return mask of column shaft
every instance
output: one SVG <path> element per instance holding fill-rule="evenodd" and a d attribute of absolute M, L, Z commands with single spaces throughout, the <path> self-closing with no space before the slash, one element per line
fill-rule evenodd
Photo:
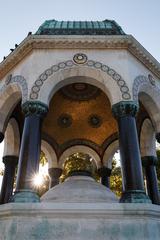
<path fill-rule="evenodd" d="M 101 177 L 101 184 L 109 188 L 110 188 L 110 177 L 106 176 L 102 176 L 104 177 Z"/>
<path fill-rule="evenodd" d="M 16 167 L 18 162 L 18 157 L 16 156 L 4 156 L 3 159 L 3 161 L 5 165 L 4 174 L 1 188 L 0 203 L 1 204 L 8 203 L 12 195 L 13 191 L 14 180 Z"/>
<path fill-rule="evenodd" d="M 112 170 L 106 167 L 101 167 L 103 168 L 98 169 L 98 173 L 101 178 L 101 184 L 109 188 L 110 186 L 110 178 L 111 172 Z"/>
<path fill-rule="evenodd" d="M 138 109 L 137 103 L 131 102 L 123 102 L 123 101 L 112 106 L 112 110 L 113 114 L 117 120 L 118 124 L 119 134 L 119 140 L 121 159 L 122 167 L 122 171 L 124 191 L 120 200 L 120 202 L 135 202 L 139 203 L 150 202 L 150 201 L 146 195 L 144 189 L 142 170 L 138 140 L 137 133 L 135 118 L 135 115 Z"/>
<path fill-rule="evenodd" d="M 50 179 L 50 188 L 51 188 L 57 185 L 58 183 L 59 185 L 59 179 L 62 173 L 62 169 L 60 168 L 49 168 L 48 171 Z"/>
<path fill-rule="evenodd" d="M 127 117 L 120 118 L 118 122 L 119 130 L 119 138 L 120 150 L 122 165 L 123 176 L 123 180 L 125 191 L 136 189 L 137 190 L 144 190 L 143 178 L 142 177 L 142 168 L 140 159 L 140 155 L 138 143 L 137 133 L 135 121 L 135 118 L 131 116 L 125 116 Z"/>
<path fill-rule="evenodd" d="M 24 123 L 24 127 L 22 136 L 22 140 L 21 144 L 19 161 L 18 172 L 16 187 L 16 191 L 12 201 L 17 202 L 38 202 L 39 198 L 37 194 L 37 190 L 33 183 L 33 180 L 39 169 L 40 152 L 41 146 L 41 125 L 43 116 L 46 114 L 47 110 L 47 106 L 39 102 L 26 102 L 22 107 L 25 114 L 26 115 Z"/>
<path fill-rule="evenodd" d="M 34 176 L 38 173 L 39 167 L 40 152 L 41 132 L 41 118 L 35 115 L 31 115 L 25 118 L 24 127 L 21 146 L 20 155 L 19 167 L 18 171 L 17 182 L 16 191 L 18 191 L 24 189 L 28 189 L 33 190 L 33 180 Z"/>
<path fill-rule="evenodd" d="M 0 144 L 2 142 L 4 138 L 4 135 L 1 131 L 0 133 Z"/>
<path fill-rule="evenodd" d="M 144 167 L 145 171 L 147 187 L 147 191 L 149 196 L 152 201 L 153 205 L 154 204 L 160 205 L 160 194 L 158 188 L 158 183 L 157 179 L 156 168 L 157 158 L 154 156 L 144 156 L 146 157 L 142 157 L 142 163 Z"/>

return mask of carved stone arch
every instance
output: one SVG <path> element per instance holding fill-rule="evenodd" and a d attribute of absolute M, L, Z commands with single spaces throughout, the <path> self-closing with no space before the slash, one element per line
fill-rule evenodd
<path fill-rule="evenodd" d="M 52 94 L 64 85 L 64 80 L 68 78 L 79 76 L 83 77 L 89 77 L 92 79 L 89 83 L 94 85 L 102 89 L 108 96 L 110 100 L 111 104 L 113 104 L 122 100 L 130 100 L 131 96 L 127 84 L 123 78 L 113 69 L 106 65 L 97 61 L 89 60 L 83 65 L 77 64 L 71 60 L 66 61 L 58 63 L 57 65 L 54 65 L 44 71 L 37 79 L 34 83 L 31 89 L 30 96 L 30 100 L 38 100 L 49 104 L 50 98 Z M 70 83 L 68 81 L 65 85 Z M 117 90 L 115 95 L 115 89 Z M 114 93 L 112 92 L 114 88 Z"/>
<path fill-rule="evenodd" d="M 132 90 L 133 96 L 133 100 L 138 101 L 140 100 L 146 109 L 151 119 L 153 124 L 156 131 L 157 132 L 159 132 L 160 130 L 160 113 L 159 115 L 160 109 L 160 89 L 156 84 L 156 82 L 149 80 L 149 78 L 145 76 L 141 75 L 137 77 L 136 77 L 133 84 L 133 88 Z"/>
<path fill-rule="evenodd" d="M 20 140 L 20 134 L 18 124 L 15 118 L 11 118 L 8 123 L 5 133 L 4 144 L 4 149 L 3 156 L 19 156 Z"/>
<path fill-rule="evenodd" d="M 133 100 L 138 101 L 139 97 L 140 96 L 138 96 L 140 92 L 146 92 L 156 103 L 156 100 L 160 101 L 160 89 L 156 84 L 156 82 L 152 80 L 152 81 L 147 77 L 143 75 L 140 75 L 136 77 L 133 84 L 132 92 L 133 96 Z"/>
<path fill-rule="evenodd" d="M 118 139 L 114 141 L 109 145 L 108 146 L 105 151 L 104 153 L 102 163 L 103 161 L 103 166 L 108 167 L 106 168 L 112 169 L 112 160 L 115 153 L 119 148 L 119 141 Z"/>
<path fill-rule="evenodd" d="M 76 139 L 67 140 L 69 141 L 63 143 L 60 147 L 59 156 L 65 151 L 70 148 L 74 146 L 85 146 L 89 148 L 94 150 L 99 156 L 101 152 L 101 146 L 90 140 L 80 138 L 80 139 L 76 138 Z"/>
<path fill-rule="evenodd" d="M 143 122 L 141 129 L 140 138 L 140 143 L 141 157 L 148 156 L 155 156 L 156 158 L 156 144 L 155 131 L 152 123 L 150 119 L 148 118 L 146 118 Z"/>
<path fill-rule="evenodd" d="M 23 104 L 26 100 L 27 102 L 28 94 L 28 85 L 26 80 L 23 76 L 19 75 L 14 75 L 16 76 L 9 75 L 6 79 L 5 83 L 1 89 L 0 92 L 3 92 L 8 86 L 16 84 L 17 85 L 20 87 L 22 95 L 22 102 Z"/>
<path fill-rule="evenodd" d="M 44 152 L 46 157 L 48 161 L 48 169 L 51 168 L 58 168 L 58 162 L 56 153 L 52 146 L 47 142 L 48 141 L 43 140 L 41 142 L 41 150 Z"/>
<path fill-rule="evenodd" d="M 1 98 L 0 105 L 0 132 L 2 132 L 4 133 L 8 123 L 9 118 L 12 112 L 17 104 L 22 98 L 22 93 L 19 85 L 17 84 L 9 84 L 9 85 L 5 87 L 5 90 L 3 87 L 3 92 L 1 88 L 0 95 L 0 100 Z"/>
<path fill-rule="evenodd" d="M 65 150 L 61 155 L 59 159 L 59 167 L 62 168 L 63 166 L 64 161 L 65 163 L 66 158 L 75 153 L 80 152 L 90 155 L 94 160 L 98 169 L 99 168 L 101 167 L 101 161 L 100 157 L 97 153 L 96 151 L 95 151 L 91 148 L 87 146 L 81 145 L 76 145 L 74 146 L 73 146 Z"/>

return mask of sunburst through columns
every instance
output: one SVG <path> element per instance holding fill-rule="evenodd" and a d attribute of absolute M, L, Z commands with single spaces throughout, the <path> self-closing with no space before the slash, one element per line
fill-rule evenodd
<path fill-rule="evenodd" d="M 16 191 L 14 196 L 13 197 L 12 201 L 15 202 L 39 202 L 39 196 L 37 195 L 36 190 L 33 183 L 33 180 L 39 169 L 39 164 L 41 144 L 41 131 L 42 121 L 46 114 L 48 110 L 48 107 L 44 104 L 40 102 L 34 102 L 28 101 L 22 105 L 22 109 L 25 115 L 24 127 L 22 136 L 22 140 L 21 144 L 19 162 L 18 169 L 18 173 L 16 187 Z"/>

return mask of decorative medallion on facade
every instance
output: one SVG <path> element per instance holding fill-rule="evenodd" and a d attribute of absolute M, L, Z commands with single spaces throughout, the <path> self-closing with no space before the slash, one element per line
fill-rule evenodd
<path fill-rule="evenodd" d="M 94 128 L 97 128 L 101 126 L 102 122 L 102 121 L 101 117 L 95 114 L 93 114 L 89 116 L 88 121 L 89 125 Z"/>
<path fill-rule="evenodd" d="M 117 84 L 122 95 L 122 99 L 125 100 L 129 100 L 131 99 L 131 95 L 130 94 L 129 89 L 124 79 L 113 69 L 112 69 L 108 66 L 102 63 L 94 61 L 95 60 L 88 60 L 87 62 L 82 65 L 91 68 L 98 69 L 98 70 L 103 72 L 110 76 L 116 83 Z M 67 61 L 58 63 L 57 65 L 54 65 L 44 71 L 38 78 L 34 83 L 31 90 L 30 97 L 31 100 L 35 100 L 39 98 L 39 93 L 42 86 L 45 81 L 52 75 L 62 70 L 63 69 L 65 69 L 77 66 L 77 65 L 74 61 L 70 60 Z"/>
<path fill-rule="evenodd" d="M 75 63 L 79 64 L 83 64 L 87 62 L 87 56 L 85 54 L 81 53 L 76 53 L 78 54 L 74 55 L 73 59 Z"/>
<path fill-rule="evenodd" d="M 67 114 L 63 114 L 61 115 L 60 115 L 57 121 L 58 125 L 63 128 L 67 128 L 71 126 L 72 122 L 72 118 L 71 115 Z"/>

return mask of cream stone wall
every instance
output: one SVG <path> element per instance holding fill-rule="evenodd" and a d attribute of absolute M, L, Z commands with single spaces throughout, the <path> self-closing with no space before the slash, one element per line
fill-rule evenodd
<path fill-rule="evenodd" d="M 4 144 L 4 149 L 3 156 L 17 156 L 17 157 L 19 156 L 20 140 L 20 135 L 17 121 L 13 118 L 11 118 L 8 123 L 5 133 Z"/>
<path fill-rule="evenodd" d="M 160 232 L 160 210 L 159 206 L 151 204 L 141 204 L 100 203 L 31 203 L 11 203 L 0 206 L 0 240 L 38 240 L 36 239 L 44 240 L 50 240 L 54 239 L 59 240 L 86 240 L 90 239 L 95 240 L 152 240 L 159 240 Z"/>
<path fill-rule="evenodd" d="M 94 41 L 98 41 L 97 37 L 90 38 L 90 42 L 83 43 L 83 48 L 77 47 L 78 45 L 64 45 L 56 49 L 56 42 L 54 47 L 49 47 L 51 43 L 55 41 L 56 37 L 48 40 L 48 48 L 40 45 L 32 48 L 19 62 L 16 58 L 16 64 L 0 81 L 0 96 L 1 100 L 0 105 L 1 118 L 0 127 L 0 131 L 5 131 L 5 122 L 9 115 L 13 107 L 8 102 L 11 95 L 12 95 L 11 90 L 16 93 L 16 100 L 12 100 L 14 106 L 22 94 L 22 103 L 28 100 L 35 101 L 40 101 L 44 103 L 49 104 L 52 95 L 60 88 L 65 85 L 74 82 L 66 79 L 68 78 L 78 76 L 84 77 L 84 81 L 88 82 L 86 78 L 90 78 L 89 83 L 98 87 L 104 91 L 109 98 L 112 105 L 120 101 L 128 101 L 133 100 L 137 101 L 140 96 L 139 93 L 144 92 L 147 94 L 152 101 L 152 103 L 147 103 L 146 108 L 149 109 L 154 126 L 157 132 L 160 131 L 160 118 L 158 112 L 160 112 L 160 80 L 156 76 L 158 74 L 155 69 L 155 74 L 150 71 L 151 67 L 146 67 L 150 65 L 155 67 L 156 60 L 140 45 L 136 45 L 133 54 L 125 47 L 123 48 L 124 41 L 122 38 L 119 48 L 116 46 L 117 37 L 106 40 L 104 47 L 101 47 L 105 38 L 101 37 L 95 46 L 90 44 Z M 46 70 L 50 71 L 52 66 L 54 65 L 60 69 L 56 70 L 51 74 L 48 74 L 47 79 L 43 81 L 42 86 L 38 87 L 37 95 L 35 95 L 37 80 L 44 76 Z M 86 55 L 89 61 L 85 64 L 75 64 L 73 60 L 74 55 L 78 53 L 82 53 Z M 22 47 L 26 44 L 29 40 L 25 39 L 22 43 Z M 107 44 L 113 43 L 113 47 L 107 48 Z M 0 75 L 2 75 L 2 64 L 0 64 Z M 75 37 L 74 41 L 78 44 L 78 37 Z M 79 45 L 85 40 L 82 36 Z M 43 44 L 44 44 L 45 38 L 40 37 Z M 107 71 L 103 70 L 105 66 L 109 69 Z M 69 62 L 73 62 L 71 66 L 67 65 Z M 131 36 L 132 41 L 138 44 Z M 147 62 L 144 65 L 144 56 Z M 121 78 L 121 83 L 116 79 Z M 69 43 L 69 35 L 66 39 Z M 8 58 L 12 58 L 13 53 Z M 153 68 L 158 70 L 158 66 Z M 142 77 L 147 80 L 142 81 Z M 140 57 L 136 51 L 139 51 Z M 92 62 L 94 65 L 88 65 Z M 37 37 L 37 41 L 41 40 Z M 149 74 L 152 79 L 149 79 Z M 143 103 L 143 97 L 141 97 L 142 101 Z"/>
<path fill-rule="evenodd" d="M 48 164 L 48 169 L 51 168 L 56 168 L 58 167 L 58 163 L 57 156 L 55 151 L 49 143 L 44 140 L 42 140 L 41 143 L 41 149 L 44 153 L 46 158 L 47 158 Z"/>
<path fill-rule="evenodd" d="M 102 163 L 103 161 L 103 165 L 111 169 L 112 169 L 112 163 L 113 157 L 116 152 L 119 148 L 119 142 L 120 141 L 116 140 L 112 142 L 107 148 L 104 153 Z"/>
<path fill-rule="evenodd" d="M 28 86 L 28 97 L 33 84 L 36 80 L 44 71 L 52 66 L 57 64 L 61 62 L 64 62 L 68 60 L 73 60 L 73 56 L 77 53 L 82 53 L 86 54 L 89 60 L 94 60 L 95 62 L 99 62 L 105 64 L 116 71 L 119 75 L 120 74 L 127 84 L 132 93 L 132 87 L 134 79 L 139 75 L 143 75 L 148 76 L 148 74 L 152 74 L 157 82 L 159 87 L 160 81 L 136 58 L 130 53 L 126 50 L 121 49 L 117 50 L 105 49 L 52 49 L 38 49 L 34 50 L 13 69 L 7 74 L 8 75 L 1 80 L 4 82 L 6 78 L 10 73 L 13 76 L 17 75 L 21 75 L 27 80 Z"/>
<path fill-rule="evenodd" d="M 145 119 L 142 125 L 140 139 L 140 145 L 141 155 L 142 157 L 149 156 L 156 156 L 154 157 L 158 156 L 156 154 L 156 146 L 155 131 L 151 122 L 150 119 Z"/>

